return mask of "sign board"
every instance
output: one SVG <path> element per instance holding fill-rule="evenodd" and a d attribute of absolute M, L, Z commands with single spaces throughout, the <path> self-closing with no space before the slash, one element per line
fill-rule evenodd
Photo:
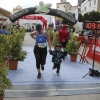
<path fill-rule="evenodd" d="M 96 39 L 96 43 L 95 54 L 95 59 L 94 60 L 98 63 L 100 63 L 100 39 Z M 94 47 L 95 47 L 94 43 L 95 39 L 93 38 L 88 52 L 86 56 L 87 58 L 92 59 L 93 59 L 94 55 Z"/>
<path fill-rule="evenodd" d="M 93 22 L 89 21 L 91 22 L 84 22 L 83 25 L 83 29 L 94 30 L 100 30 L 100 23 L 98 22 Z"/>

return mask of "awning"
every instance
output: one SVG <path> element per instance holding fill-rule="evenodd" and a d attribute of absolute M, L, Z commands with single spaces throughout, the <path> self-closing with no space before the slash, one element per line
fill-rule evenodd
<path fill-rule="evenodd" d="M 11 14 L 12 13 L 0 7 L 0 14 L 6 16 L 6 17 L 10 17 Z"/>
<path fill-rule="evenodd" d="M 0 15 L 0 19 L 7 19 L 7 17 L 3 15 Z"/>

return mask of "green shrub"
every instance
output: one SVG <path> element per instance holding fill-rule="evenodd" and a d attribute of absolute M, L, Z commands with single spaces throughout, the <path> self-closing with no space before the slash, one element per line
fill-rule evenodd
<path fill-rule="evenodd" d="M 66 46 L 65 51 L 69 52 L 67 53 L 70 54 L 77 54 L 77 53 L 79 49 L 79 42 L 77 40 L 77 36 L 75 36 L 72 32 L 70 35 L 70 40 L 68 40 L 68 42 Z"/>
<path fill-rule="evenodd" d="M 58 32 L 54 32 L 53 37 L 52 45 L 55 47 L 58 43 Z"/>
<path fill-rule="evenodd" d="M 8 47 L 7 42 L 7 36 L 4 36 L 0 35 L 0 96 L 4 95 L 5 91 L 5 89 L 10 89 L 12 87 L 12 83 L 11 83 L 10 79 L 9 79 L 6 77 L 8 73 L 9 69 L 9 68 L 6 62 L 6 55 L 8 51 L 7 52 Z"/>

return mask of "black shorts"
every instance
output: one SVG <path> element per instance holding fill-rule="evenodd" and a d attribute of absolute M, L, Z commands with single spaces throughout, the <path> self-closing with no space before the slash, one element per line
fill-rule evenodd
<path fill-rule="evenodd" d="M 45 65 L 46 61 L 47 51 L 47 47 L 43 48 L 41 48 L 37 46 L 35 46 L 34 49 L 34 53 L 36 60 L 36 65 L 37 69 L 40 69 L 40 65 Z"/>
<path fill-rule="evenodd" d="M 63 48 L 65 48 L 67 44 L 67 42 L 61 42 Z"/>
<path fill-rule="evenodd" d="M 60 70 L 60 64 L 58 64 L 54 63 L 54 68 L 59 68 Z"/>
<path fill-rule="evenodd" d="M 34 50 L 34 54 L 37 54 L 42 57 L 47 55 L 47 47 L 43 48 L 41 48 L 35 45 Z"/>

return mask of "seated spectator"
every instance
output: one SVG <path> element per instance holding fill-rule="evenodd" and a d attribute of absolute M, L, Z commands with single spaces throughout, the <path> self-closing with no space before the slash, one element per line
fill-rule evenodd
<path fill-rule="evenodd" d="M 85 29 L 84 29 L 80 32 L 79 36 L 84 36 Z"/>
<path fill-rule="evenodd" d="M 99 38 L 100 40 L 100 30 L 98 30 L 97 33 L 97 38 Z"/>
<path fill-rule="evenodd" d="M 87 35 L 90 35 L 90 30 L 86 30 Z"/>

